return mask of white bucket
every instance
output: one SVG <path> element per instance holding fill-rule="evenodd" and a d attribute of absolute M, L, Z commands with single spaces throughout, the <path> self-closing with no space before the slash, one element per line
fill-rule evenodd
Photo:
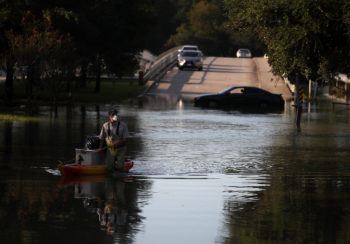
<path fill-rule="evenodd" d="M 104 151 L 96 152 L 95 150 L 79 149 L 75 149 L 75 161 L 76 163 L 80 163 L 83 165 L 100 165 L 105 163 L 105 155 Z"/>

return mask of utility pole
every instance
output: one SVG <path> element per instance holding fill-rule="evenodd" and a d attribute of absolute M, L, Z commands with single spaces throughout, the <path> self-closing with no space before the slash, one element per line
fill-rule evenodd
<path fill-rule="evenodd" d="M 295 103 L 296 113 L 296 117 L 295 121 L 297 128 L 298 131 L 301 131 L 301 125 L 300 127 L 303 107 L 304 90 L 303 88 L 300 84 L 300 80 L 299 75 L 298 73 L 296 76 L 296 88 L 294 101 Z"/>
<path fill-rule="evenodd" d="M 310 78 L 309 80 L 308 94 L 308 98 L 310 102 L 312 98 L 312 82 Z"/>
<path fill-rule="evenodd" d="M 296 113 L 296 123 L 298 131 L 301 131 L 301 125 L 300 127 L 301 121 L 302 111 L 303 109 L 303 105 L 304 91 L 303 87 L 299 86 L 299 87 L 297 91 L 297 96 Z"/>

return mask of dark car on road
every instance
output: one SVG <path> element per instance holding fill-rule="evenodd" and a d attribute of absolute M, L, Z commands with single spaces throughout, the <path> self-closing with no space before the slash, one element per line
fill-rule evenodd
<path fill-rule="evenodd" d="M 240 86 L 241 87 L 236 86 L 226 89 L 220 93 L 214 94 L 208 94 L 199 96 L 194 99 L 195 106 L 204 107 L 215 108 L 234 109 L 238 109 L 269 110 L 275 110 L 282 111 L 284 108 L 284 100 L 281 94 L 274 94 L 262 89 L 256 87 Z"/>

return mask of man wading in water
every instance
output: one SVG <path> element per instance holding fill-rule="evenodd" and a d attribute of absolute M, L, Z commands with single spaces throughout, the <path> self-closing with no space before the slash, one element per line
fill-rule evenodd
<path fill-rule="evenodd" d="M 109 121 L 103 124 L 99 137 L 100 137 L 100 143 L 99 148 L 102 149 L 106 143 L 107 149 L 106 156 L 106 160 L 107 168 L 109 172 L 114 172 L 115 170 L 122 171 L 124 170 L 124 166 L 126 150 L 126 140 L 129 136 L 128 129 L 126 124 L 120 120 L 120 117 L 117 110 L 112 110 L 108 112 L 109 117 Z"/>

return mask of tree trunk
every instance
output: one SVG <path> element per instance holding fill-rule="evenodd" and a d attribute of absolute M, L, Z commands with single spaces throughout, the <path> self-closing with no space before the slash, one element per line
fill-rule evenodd
<path fill-rule="evenodd" d="M 95 93 L 99 93 L 100 92 L 101 80 L 101 60 L 99 55 L 97 55 L 97 61 L 96 74 L 96 78 Z"/>
<path fill-rule="evenodd" d="M 83 61 L 81 68 L 80 84 L 80 88 L 86 88 L 87 80 L 87 65 L 86 61 Z"/>
<path fill-rule="evenodd" d="M 3 156 L 3 162 L 6 164 L 2 167 L 6 168 L 5 167 L 10 169 L 11 163 L 11 159 L 13 155 L 13 144 L 12 146 L 13 138 L 13 122 L 11 121 L 4 123 L 4 142 L 7 142 L 3 144 L 3 150 L 4 150 L 2 154 Z"/>
<path fill-rule="evenodd" d="M 10 59 L 8 58 L 6 61 L 6 72 L 5 89 L 5 99 L 9 102 L 11 102 L 13 98 L 13 89 L 14 71 L 14 62 Z"/>
<path fill-rule="evenodd" d="M 67 99 L 66 101 L 68 104 L 71 103 L 72 99 L 72 91 L 73 85 L 72 85 L 74 82 L 74 71 L 71 69 L 70 69 L 66 72 L 66 76 L 62 76 L 65 77 L 66 81 L 66 85 Z"/>
<path fill-rule="evenodd" d="M 33 66 L 29 66 L 28 69 L 27 73 L 26 90 L 26 94 L 27 98 L 30 98 L 32 96 L 33 92 L 34 76 L 34 68 Z"/>

